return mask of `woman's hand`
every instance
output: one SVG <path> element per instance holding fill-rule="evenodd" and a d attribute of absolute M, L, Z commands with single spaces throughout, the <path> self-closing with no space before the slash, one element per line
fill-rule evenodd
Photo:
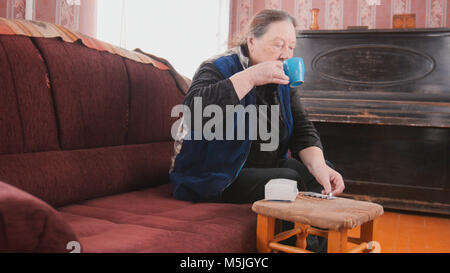
<path fill-rule="evenodd" d="M 299 152 L 299 156 L 309 171 L 314 177 L 317 181 L 317 182 L 323 186 L 322 194 L 329 194 L 330 192 L 334 195 L 338 195 L 343 192 L 345 188 L 343 179 L 341 175 L 333 169 L 326 164 L 323 154 L 322 150 L 320 148 L 313 146 L 304 149 Z"/>
<path fill-rule="evenodd" d="M 230 79 L 238 96 L 239 100 L 240 100 L 255 86 L 263 85 L 271 83 L 284 85 L 289 83 L 289 79 L 284 72 L 283 65 L 281 61 L 267 61 L 249 67 L 249 68 L 237 73 L 230 77 Z"/>
<path fill-rule="evenodd" d="M 321 164 L 321 165 L 314 167 L 310 169 L 311 174 L 316 178 L 317 182 L 323 186 L 324 190 L 322 190 L 322 194 L 329 194 L 330 192 L 334 195 L 338 195 L 342 193 L 345 187 L 342 176 L 337 172 L 325 164 Z"/>
<path fill-rule="evenodd" d="M 284 72 L 283 67 L 283 63 L 280 61 L 267 61 L 255 65 L 248 68 L 248 69 L 244 71 L 248 74 L 251 81 L 254 86 L 258 86 L 267 84 L 271 83 L 284 85 L 289 83 L 289 79 Z"/>

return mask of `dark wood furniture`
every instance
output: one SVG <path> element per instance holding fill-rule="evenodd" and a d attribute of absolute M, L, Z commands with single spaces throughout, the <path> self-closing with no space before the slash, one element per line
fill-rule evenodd
<path fill-rule="evenodd" d="M 320 134 L 324 145 L 326 158 L 334 163 L 346 182 L 346 195 L 361 200 L 371 200 L 390 208 L 446 214 L 450 216 L 450 156 L 450 29 L 379 30 L 302 31 L 297 34 L 297 47 L 294 55 L 304 58 L 306 68 L 305 83 L 301 86 L 303 103 Z"/>

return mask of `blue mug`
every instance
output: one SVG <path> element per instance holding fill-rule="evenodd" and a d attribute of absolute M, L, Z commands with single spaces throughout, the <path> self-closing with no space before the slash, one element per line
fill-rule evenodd
<path fill-rule="evenodd" d="M 289 78 L 289 85 L 292 87 L 296 87 L 302 84 L 304 81 L 305 68 L 304 63 L 302 58 L 298 57 L 294 57 L 283 61 L 283 68 L 285 73 Z"/>

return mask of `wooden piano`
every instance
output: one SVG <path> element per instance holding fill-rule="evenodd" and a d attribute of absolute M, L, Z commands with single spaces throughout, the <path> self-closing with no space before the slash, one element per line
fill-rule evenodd
<path fill-rule="evenodd" d="M 298 88 L 302 89 L 302 103 L 319 132 L 324 146 L 326 159 L 332 162 L 343 176 L 346 184 L 345 195 L 356 199 L 374 201 L 388 208 L 437 213 L 450 215 L 450 49 L 450 28 L 440 29 L 339 30 L 298 31 L 295 56 L 304 58 L 306 68 L 305 83 Z"/>

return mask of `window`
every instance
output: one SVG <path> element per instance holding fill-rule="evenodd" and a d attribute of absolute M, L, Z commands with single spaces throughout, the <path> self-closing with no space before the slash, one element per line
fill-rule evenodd
<path fill-rule="evenodd" d="M 221 53 L 227 49 L 229 21 L 229 0 L 196 0 L 192 1 L 180 0 L 149 1 L 145 0 L 98 0 L 97 13 L 97 39 L 131 50 L 137 48 L 166 59 L 174 66 L 177 71 L 191 79 L 201 62 L 217 54 Z"/>

